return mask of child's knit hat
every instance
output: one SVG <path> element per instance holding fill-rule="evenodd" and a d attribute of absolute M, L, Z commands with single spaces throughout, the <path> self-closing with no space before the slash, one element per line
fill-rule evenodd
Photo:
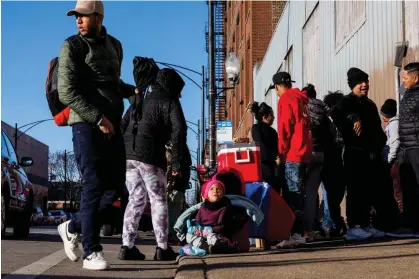
<path fill-rule="evenodd" d="M 223 190 L 225 194 L 225 187 L 224 183 L 218 180 L 212 180 L 203 185 L 203 190 L 202 192 L 203 196 L 207 201 L 208 199 L 208 193 L 212 185 L 217 184 L 222 185 L 220 186 L 224 189 Z"/>
<path fill-rule="evenodd" d="M 397 114 L 397 104 L 396 100 L 392 99 L 387 99 L 382 106 L 380 111 L 383 116 L 388 118 L 392 118 L 396 116 Z"/>

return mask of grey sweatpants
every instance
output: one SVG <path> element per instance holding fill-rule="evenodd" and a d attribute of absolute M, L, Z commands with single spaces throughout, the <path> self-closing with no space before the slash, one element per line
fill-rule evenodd
<path fill-rule="evenodd" d="M 167 245 L 168 237 L 168 209 L 166 197 L 166 176 L 164 170 L 155 166 L 137 161 L 131 160 L 127 160 L 126 183 L 127 189 L 129 193 L 129 200 L 125 212 L 122 238 L 124 246 L 133 247 L 138 233 L 139 222 L 146 206 L 148 196 L 150 200 L 152 223 L 158 246 L 163 246 Z"/>

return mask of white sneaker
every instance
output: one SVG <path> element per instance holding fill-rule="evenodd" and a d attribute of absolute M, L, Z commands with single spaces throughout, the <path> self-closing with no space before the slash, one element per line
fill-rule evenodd
<path fill-rule="evenodd" d="M 372 235 L 372 233 L 366 231 L 360 228 L 360 226 L 355 226 L 355 227 L 348 230 L 346 234 L 346 240 L 364 240 L 370 238 Z"/>
<path fill-rule="evenodd" d="M 83 267 L 84 269 L 100 271 L 101 270 L 105 270 L 110 268 L 109 264 L 108 263 L 104 258 L 103 256 L 103 252 L 94 252 L 92 253 L 84 259 L 83 263 Z"/>
<path fill-rule="evenodd" d="M 289 240 L 285 240 L 281 242 L 277 245 L 277 248 L 288 248 L 295 247 L 306 244 L 306 239 L 300 235 L 298 234 L 293 234 L 295 235 L 291 236 Z"/>
<path fill-rule="evenodd" d="M 299 234 L 294 234 L 292 237 L 293 239 L 297 245 L 298 246 L 307 244 L 306 243 L 306 238 Z"/>
<path fill-rule="evenodd" d="M 380 231 L 371 226 L 363 228 L 364 231 L 368 233 L 371 233 L 372 234 L 372 238 L 380 238 L 385 236 L 386 235 L 385 232 Z"/>
<path fill-rule="evenodd" d="M 81 255 L 78 245 L 78 234 L 76 233 L 73 234 L 68 231 L 68 226 L 70 222 L 71 221 L 66 221 L 58 226 L 57 229 L 64 243 L 64 249 L 67 256 L 71 261 L 76 262 L 80 259 L 80 253 Z"/>

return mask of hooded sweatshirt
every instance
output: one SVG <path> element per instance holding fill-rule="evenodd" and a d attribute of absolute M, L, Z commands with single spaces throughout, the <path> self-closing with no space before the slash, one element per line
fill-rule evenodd
<path fill-rule="evenodd" d="M 311 159 L 312 145 L 310 121 L 310 118 L 307 107 L 309 101 L 307 96 L 297 88 L 293 88 L 286 91 L 280 98 L 278 102 L 278 119 L 277 123 L 278 131 L 278 146 L 279 152 L 285 156 L 287 162 L 304 163 L 309 163 Z"/>

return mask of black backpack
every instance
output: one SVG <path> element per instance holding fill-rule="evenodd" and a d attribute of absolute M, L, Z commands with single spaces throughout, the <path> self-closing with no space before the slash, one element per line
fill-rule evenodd
<path fill-rule="evenodd" d="M 48 71 L 46 80 L 46 84 L 45 88 L 48 105 L 53 118 L 57 126 L 67 126 L 70 113 L 70 108 L 65 105 L 59 100 L 58 91 L 58 71 L 59 61 L 58 57 L 54 57 L 49 63 Z M 78 68 L 84 65 L 86 56 L 89 51 L 89 48 L 86 42 L 78 35 L 74 35 L 66 39 L 66 40 L 71 46 L 73 50 L 76 57 L 76 61 Z M 122 48 L 119 42 L 113 37 L 108 35 L 112 42 L 116 50 L 121 64 L 122 60 Z"/>

